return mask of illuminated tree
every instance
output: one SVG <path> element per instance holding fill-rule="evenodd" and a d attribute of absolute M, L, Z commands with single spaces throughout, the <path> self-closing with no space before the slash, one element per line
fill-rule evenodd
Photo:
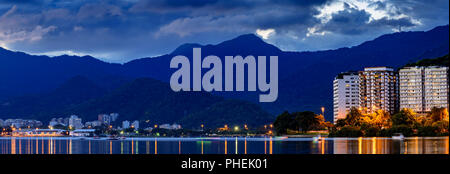
<path fill-rule="evenodd" d="M 440 121 L 442 120 L 446 120 L 444 119 L 448 120 L 449 114 L 447 109 L 445 108 L 439 108 L 433 107 L 429 115 L 430 119 L 434 122 Z"/>
<path fill-rule="evenodd" d="M 433 123 L 432 126 L 433 127 L 437 128 L 440 133 L 448 133 L 449 129 L 449 121 L 441 120 L 443 121 L 438 121 Z"/>
<path fill-rule="evenodd" d="M 361 118 L 361 119 L 363 122 L 364 123 L 372 126 L 379 129 L 383 128 L 387 128 L 391 126 L 390 124 L 391 118 L 390 114 L 388 112 L 381 110 L 376 110 L 378 111 L 368 114 L 363 114 Z"/>
<path fill-rule="evenodd" d="M 345 119 L 346 121 L 346 125 L 356 126 L 360 126 L 362 121 L 362 114 L 360 110 L 354 107 L 353 106 L 350 110 L 350 111 L 347 115 Z"/>

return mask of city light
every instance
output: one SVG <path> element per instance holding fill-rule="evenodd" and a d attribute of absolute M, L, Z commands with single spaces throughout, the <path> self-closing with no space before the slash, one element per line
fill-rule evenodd
<path fill-rule="evenodd" d="M 237 131 L 235 132 L 239 131 L 239 127 L 237 126 L 235 126 L 234 129 L 234 131 Z"/>

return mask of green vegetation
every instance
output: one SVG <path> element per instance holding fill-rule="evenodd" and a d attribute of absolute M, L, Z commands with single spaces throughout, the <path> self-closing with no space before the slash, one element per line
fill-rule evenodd
<path fill-rule="evenodd" d="M 290 112 L 285 111 L 285 112 L 278 116 L 275 121 L 273 125 L 276 133 L 278 135 L 291 134 L 299 131 L 303 134 L 305 134 L 309 131 L 314 130 L 325 130 L 333 126 L 330 122 L 325 122 L 325 118 L 321 115 L 317 115 L 314 113 L 309 111 L 289 113 Z"/>
<path fill-rule="evenodd" d="M 427 59 L 423 59 L 418 61 L 414 63 L 410 63 L 406 65 L 405 66 L 405 67 L 412 66 L 449 66 L 449 57 L 450 56 L 446 55 L 445 56 L 437 58 Z"/>
<path fill-rule="evenodd" d="M 250 127 L 258 127 L 267 124 L 269 124 L 274 117 L 262 109 L 257 105 L 249 102 L 237 100 L 224 100 L 224 101 L 213 104 L 205 109 L 188 115 L 180 120 L 181 125 L 186 128 L 199 128 L 203 124 L 207 128 L 217 128 L 225 126 L 223 125 L 234 126 L 239 126 L 243 129 L 244 123 Z"/>
<path fill-rule="evenodd" d="M 391 116 L 387 112 L 380 110 L 376 112 L 367 114 L 356 108 L 351 108 L 345 119 L 338 120 L 335 126 L 330 133 L 329 136 L 336 137 L 355 137 L 364 136 L 368 137 L 381 136 L 391 136 L 395 133 L 401 133 L 405 136 L 439 136 L 448 135 L 449 129 L 449 114 L 446 108 L 433 108 L 431 112 L 427 114 L 422 114 L 422 115 L 414 113 L 411 109 L 403 109 L 399 112 Z"/>

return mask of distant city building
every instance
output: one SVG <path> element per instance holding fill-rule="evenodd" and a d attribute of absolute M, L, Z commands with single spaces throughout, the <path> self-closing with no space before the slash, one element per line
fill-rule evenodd
<path fill-rule="evenodd" d="M 0 127 L 3 127 L 4 126 L 4 122 L 1 118 L 0 120 Z"/>
<path fill-rule="evenodd" d="M 119 116 L 119 114 L 117 113 L 113 113 L 109 114 L 99 114 L 98 117 L 98 121 L 100 121 L 104 124 L 107 125 L 111 125 L 112 123 L 113 122 L 117 120 Z"/>
<path fill-rule="evenodd" d="M 70 126 L 76 129 L 79 129 L 83 127 L 82 120 L 82 119 L 75 115 L 71 115 L 73 116 L 70 116 L 69 121 L 69 126 Z"/>
<path fill-rule="evenodd" d="M 342 73 L 337 76 L 334 80 L 333 85 L 333 89 L 334 93 L 333 98 L 334 124 L 339 119 L 344 119 L 351 108 L 354 107 L 359 108 L 360 104 L 360 100 L 359 89 L 360 91 L 359 82 L 359 76 L 358 72 L 345 72 L 347 73 Z"/>
<path fill-rule="evenodd" d="M 158 127 L 162 129 L 176 130 L 181 129 L 181 125 L 177 124 L 171 124 L 173 125 L 167 124 L 163 124 Z"/>
<path fill-rule="evenodd" d="M 3 121 L 3 127 L 7 127 L 24 128 L 32 128 L 41 127 L 43 125 L 41 121 L 36 120 L 32 120 L 16 119 L 7 119 Z"/>
<path fill-rule="evenodd" d="M 130 126 L 130 122 L 126 120 L 122 122 L 122 129 L 128 129 Z"/>
<path fill-rule="evenodd" d="M 132 123 L 132 126 L 135 130 L 139 129 L 139 122 L 140 121 L 136 120 Z"/>
<path fill-rule="evenodd" d="M 49 121 L 49 126 L 53 127 L 57 125 L 67 126 L 69 124 L 68 121 L 69 123 L 69 118 L 52 118 L 50 122 Z"/>
<path fill-rule="evenodd" d="M 372 67 L 370 68 L 366 68 L 362 71 L 359 72 L 360 84 L 360 107 L 365 111 L 369 113 L 375 112 L 375 111 L 380 109 L 391 113 L 391 114 L 395 113 L 398 108 L 398 94 L 397 75 L 392 68 L 384 67 Z"/>
<path fill-rule="evenodd" d="M 59 123 L 53 120 L 49 122 L 49 126 L 54 127 L 55 125 L 59 125 L 57 124 Z"/>
<path fill-rule="evenodd" d="M 102 122 L 97 120 L 93 121 L 87 122 L 85 124 L 85 127 L 89 127 L 93 128 L 94 127 L 101 126 L 102 124 Z"/>
<path fill-rule="evenodd" d="M 98 121 L 102 122 L 103 123 L 101 124 L 110 125 L 112 120 L 111 119 L 110 115 L 106 114 L 99 114 L 98 117 Z"/>
<path fill-rule="evenodd" d="M 448 96 L 449 94 L 449 86 L 448 67 L 441 67 L 434 66 L 430 67 L 406 67 L 399 70 L 399 77 L 400 109 L 409 108 L 418 113 L 429 112 L 433 107 L 444 108 L 449 108 Z"/>
<path fill-rule="evenodd" d="M 111 113 L 110 115 L 112 123 L 113 122 L 115 122 L 118 118 L 120 115 L 117 113 Z"/>

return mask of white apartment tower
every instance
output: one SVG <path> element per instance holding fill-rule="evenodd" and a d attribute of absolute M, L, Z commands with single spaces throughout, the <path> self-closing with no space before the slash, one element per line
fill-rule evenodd
<path fill-rule="evenodd" d="M 425 68 L 424 88 L 425 92 L 425 111 L 431 111 L 432 107 L 443 108 L 441 107 L 449 109 L 449 80 L 448 75 L 449 67 L 439 67 L 435 66 L 433 67 L 429 67 Z"/>
<path fill-rule="evenodd" d="M 359 91 L 359 76 L 357 72 L 347 72 L 339 74 L 334 80 L 333 83 L 333 92 L 334 90 L 333 101 L 334 123 L 339 119 L 344 119 L 351 108 L 354 107 L 359 108 L 359 102 L 360 98 Z"/>
<path fill-rule="evenodd" d="M 420 112 L 424 111 L 425 104 L 424 97 L 425 96 L 424 91 L 424 67 L 406 67 L 408 68 L 403 68 L 399 70 L 399 85 L 400 105 L 400 109 L 409 108 L 416 112 Z"/>
<path fill-rule="evenodd" d="M 360 84 L 360 106 L 365 112 L 370 113 L 374 112 L 380 109 L 391 113 L 391 114 L 395 113 L 398 108 L 398 87 L 397 82 L 398 78 L 397 75 L 392 68 L 384 67 L 372 67 L 366 68 L 364 70 L 359 72 Z"/>
<path fill-rule="evenodd" d="M 399 86 L 400 90 L 400 109 L 409 108 L 419 113 L 428 112 L 434 107 L 443 108 L 449 108 L 448 96 L 449 94 L 449 80 L 448 73 L 449 67 L 444 67 L 433 66 L 429 67 L 406 67 L 399 70 L 399 76 L 400 82 Z"/>

